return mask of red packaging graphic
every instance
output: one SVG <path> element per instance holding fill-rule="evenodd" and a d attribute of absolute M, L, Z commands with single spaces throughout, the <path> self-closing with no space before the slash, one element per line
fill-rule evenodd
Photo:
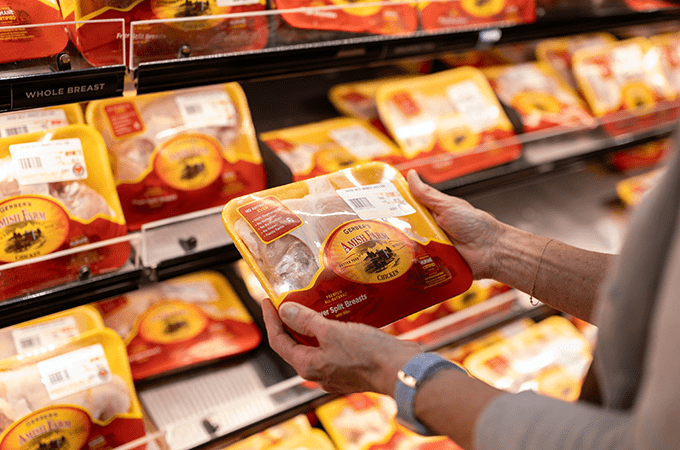
<path fill-rule="evenodd" d="M 418 19 L 415 5 L 401 3 L 390 5 L 389 1 L 382 5 L 376 5 L 360 6 L 363 1 L 331 0 L 322 0 L 313 2 L 309 0 L 275 0 L 275 8 L 282 10 L 301 8 L 310 8 L 307 12 L 282 12 L 281 15 L 285 21 L 296 28 L 326 30 L 389 35 L 398 34 L 409 34 L 415 32 L 418 26 Z M 329 6 L 338 6 L 338 8 L 321 8 Z M 319 7 L 315 10 L 309 7 Z"/>
<path fill-rule="evenodd" d="M 484 1 L 463 0 L 459 1 L 425 2 L 419 3 L 419 8 L 422 26 L 426 30 L 461 29 L 471 29 L 488 27 L 492 25 L 513 25 L 525 23 L 533 23 L 536 18 L 536 4 L 534 0 L 490 0 Z"/>
<path fill-rule="evenodd" d="M 0 64 L 52 56 L 64 50 L 68 42 L 68 35 L 63 26 L 50 26 L 49 23 L 62 22 L 58 2 L 54 0 L 0 0 Z M 40 25 L 38 26 L 21 27 L 21 25 Z"/>

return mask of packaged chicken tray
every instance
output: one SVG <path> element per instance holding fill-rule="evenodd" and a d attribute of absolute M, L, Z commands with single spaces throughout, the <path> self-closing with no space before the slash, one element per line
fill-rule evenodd
<path fill-rule="evenodd" d="M 470 269 L 442 230 L 437 226 L 429 212 L 412 197 L 405 179 L 393 168 L 383 163 L 371 162 L 326 175 L 234 199 L 224 207 L 223 221 L 237 248 L 249 264 L 276 306 L 291 301 L 306 305 L 328 318 L 383 326 L 468 290 L 472 282 Z M 300 341 L 314 343 L 307 338 L 296 336 Z"/>
<path fill-rule="evenodd" d="M 4 299 L 57 284 L 77 280 L 80 273 L 95 275 L 121 267 L 128 259 L 130 248 L 127 242 L 113 244 L 33 263 L 28 260 L 32 258 L 124 236 L 127 229 L 111 172 L 103 140 L 95 130 L 87 125 L 78 124 L 59 128 L 0 139 L 0 264 L 24 262 L 29 264 L 5 268 L 0 265 L 0 298 Z"/>
<path fill-rule="evenodd" d="M 133 377 L 135 381 L 211 361 L 244 353 L 257 347 L 261 341 L 261 332 L 225 277 L 216 272 L 205 271 L 179 277 L 99 302 L 95 305 L 102 315 L 106 326 L 116 331 L 125 341 Z"/>
<path fill-rule="evenodd" d="M 276 185 L 302 180 L 329 173 L 365 162 L 376 160 L 392 163 L 403 160 L 403 155 L 395 144 L 366 121 L 347 117 L 341 117 L 313 123 L 261 133 L 259 137 L 275 154 L 285 168 L 273 167 L 274 175 L 283 175 L 287 170 L 292 174 L 292 178 L 279 176 L 282 180 Z"/>
<path fill-rule="evenodd" d="M 85 332 L 104 328 L 102 317 L 94 307 L 85 305 L 8 327 L 0 329 L 0 360 L 21 354 L 30 354 L 43 348 L 52 348 L 63 344 Z"/>
<path fill-rule="evenodd" d="M 573 71 L 582 92 L 595 116 L 600 118 L 605 129 L 610 135 L 615 136 L 671 124 L 678 118 L 678 93 L 664 75 L 661 65 L 661 53 L 648 39 L 640 37 L 616 42 L 594 48 L 581 49 L 573 55 Z"/>
<path fill-rule="evenodd" d="M 86 111 L 87 122 L 100 131 L 106 143 L 118 192 L 129 228 L 136 231 L 145 223 L 225 204 L 229 199 L 266 188 L 266 177 L 245 95 L 237 83 L 222 84 L 162 93 L 101 100 L 90 102 Z"/>
<path fill-rule="evenodd" d="M 536 17 L 536 2 L 532 0 L 463 0 L 459 1 L 436 1 L 430 2 L 426 1 L 418 3 L 422 26 L 426 30 L 457 30 L 483 28 L 488 28 L 494 25 L 514 25 L 534 22 Z"/>
<path fill-rule="evenodd" d="M 462 67 L 410 79 L 387 81 L 378 88 L 376 98 L 380 118 L 409 161 L 398 166 L 401 170 L 413 168 L 429 183 L 441 183 L 459 176 L 515 160 L 521 155 L 521 146 L 516 137 L 516 131 L 483 73 L 478 69 L 471 67 Z"/>
<path fill-rule="evenodd" d="M 391 397 L 369 392 L 347 395 L 318 407 L 315 412 L 338 450 L 397 450 L 401 449 L 418 450 L 462 450 L 459 446 L 449 438 L 442 436 L 422 436 L 411 431 L 396 422 L 395 418 L 397 410 L 397 404 Z"/>
<path fill-rule="evenodd" d="M 0 448 L 20 450 L 50 449 L 88 450 L 116 448 L 143 436 L 145 432 L 141 408 L 135 392 L 121 339 L 113 331 L 101 329 L 88 332 L 60 347 L 52 348 L 26 356 L 22 355 L 0 361 Z"/>
<path fill-rule="evenodd" d="M 47 57 L 55 55 L 66 48 L 68 41 L 68 35 L 63 26 L 48 25 L 52 23 L 61 22 L 59 3 L 55 0 L 0 0 L 0 64 Z"/>
<path fill-rule="evenodd" d="M 60 0 L 63 19 L 75 23 L 69 27 L 72 42 L 90 64 L 100 66 L 129 63 L 123 60 L 123 49 L 134 63 L 177 59 L 183 44 L 191 48 L 191 56 L 202 56 L 239 51 L 256 50 L 265 47 L 268 37 L 268 23 L 267 16 L 247 14 L 265 10 L 265 0 L 246 0 L 237 2 L 177 0 L 156 0 L 92 1 Z M 132 41 L 134 45 L 130 47 L 131 22 L 148 21 L 135 25 Z M 226 14 L 244 14 L 244 16 L 224 18 Z M 125 22 L 121 27 L 120 18 Z"/>

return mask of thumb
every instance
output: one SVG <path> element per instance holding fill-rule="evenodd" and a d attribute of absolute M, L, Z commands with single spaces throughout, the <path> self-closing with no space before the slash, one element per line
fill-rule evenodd
<path fill-rule="evenodd" d="M 429 209 L 434 210 L 443 206 L 449 200 L 449 196 L 430 186 L 423 182 L 415 170 L 411 169 L 407 174 L 407 179 L 411 192 L 414 196 L 419 201 Z"/>
<path fill-rule="evenodd" d="M 293 302 L 285 302 L 279 308 L 279 315 L 283 323 L 291 329 L 300 334 L 313 337 L 317 336 L 325 320 L 319 313 L 303 305 Z"/>

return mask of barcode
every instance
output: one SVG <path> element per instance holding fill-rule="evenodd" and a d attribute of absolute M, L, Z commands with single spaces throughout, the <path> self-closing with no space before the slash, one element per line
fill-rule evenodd
<path fill-rule="evenodd" d="M 39 337 L 33 337 L 31 338 L 26 338 L 19 341 L 20 349 L 23 350 L 30 349 L 41 346 L 41 341 Z"/>
<path fill-rule="evenodd" d="M 49 375 L 48 378 L 50 385 L 54 385 L 65 381 L 70 379 L 68 372 L 65 368 L 64 370 Z"/>
<path fill-rule="evenodd" d="M 363 197 L 359 198 L 351 198 L 347 199 L 350 203 L 353 208 L 358 209 L 365 209 L 373 207 L 373 206 L 367 198 Z"/>
<path fill-rule="evenodd" d="M 199 104 L 192 104 L 188 105 L 185 105 L 185 113 L 188 115 L 196 115 L 201 114 L 203 113 L 203 109 L 201 105 Z"/>
<path fill-rule="evenodd" d="M 31 157 L 29 158 L 20 158 L 19 161 L 20 165 L 22 169 L 28 169 L 43 168 L 42 163 L 40 157 Z"/>
<path fill-rule="evenodd" d="M 4 135 L 8 137 L 11 136 L 28 133 L 29 131 L 28 127 L 24 125 L 20 126 L 18 126 L 10 128 L 5 128 L 4 131 Z"/>

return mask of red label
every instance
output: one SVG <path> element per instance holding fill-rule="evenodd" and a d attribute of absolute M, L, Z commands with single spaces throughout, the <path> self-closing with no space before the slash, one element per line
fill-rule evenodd
<path fill-rule="evenodd" d="M 295 213 L 274 197 L 268 197 L 263 199 L 252 202 L 239 208 L 238 211 L 264 243 L 269 243 L 297 228 L 304 223 Z"/>
<path fill-rule="evenodd" d="M 357 104 L 363 103 L 370 100 L 370 99 L 360 92 L 354 91 L 346 93 L 341 98 L 347 102 Z"/>
<path fill-rule="evenodd" d="M 391 100 L 402 112 L 406 116 L 412 116 L 420 113 L 420 109 L 411 96 L 408 92 L 397 92 L 391 96 Z"/>
<path fill-rule="evenodd" d="M 135 133 L 142 131 L 144 127 L 140 118 L 134 106 L 131 102 L 126 102 L 105 106 L 104 109 L 109 121 L 113 134 L 117 137 L 119 137 Z"/>
<path fill-rule="evenodd" d="M 265 141 L 267 145 L 275 151 L 286 151 L 291 149 L 294 147 L 293 144 L 289 143 L 289 142 L 279 138 L 274 138 L 276 139 L 272 139 Z"/>

